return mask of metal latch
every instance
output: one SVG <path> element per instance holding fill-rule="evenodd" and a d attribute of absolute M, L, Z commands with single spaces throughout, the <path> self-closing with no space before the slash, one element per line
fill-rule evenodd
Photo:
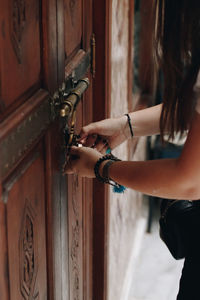
<path fill-rule="evenodd" d="M 76 138 L 74 130 L 76 121 L 76 108 L 84 92 L 85 92 L 89 85 L 89 81 L 88 77 L 83 79 L 79 80 L 75 88 L 67 95 L 64 94 L 63 97 L 62 101 L 60 105 L 60 117 L 66 119 L 64 131 L 65 132 L 65 136 L 66 146 L 69 148 L 72 144 L 76 144 Z M 69 121 L 70 118 L 70 123 Z"/>
<path fill-rule="evenodd" d="M 88 87 L 89 85 L 89 80 L 88 78 L 84 78 L 84 79 L 79 80 L 76 86 L 70 93 L 66 95 L 64 92 L 63 96 L 63 100 L 61 101 L 60 108 L 60 116 L 63 117 L 69 117 L 76 109 L 76 107 L 80 100 L 83 94 Z"/>

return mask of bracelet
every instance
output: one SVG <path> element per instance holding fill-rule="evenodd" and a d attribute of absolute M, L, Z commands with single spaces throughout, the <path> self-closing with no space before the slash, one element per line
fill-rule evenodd
<path fill-rule="evenodd" d="M 111 165 L 112 164 L 116 161 L 122 161 L 111 154 L 107 154 L 99 159 L 96 163 L 94 168 L 94 172 L 96 177 L 100 182 L 109 184 L 113 186 L 113 191 L 116 193 L 122 193 L 124 192 L 126 188 L 122 185 L 121 185 L 109 178 L 108 172 Z M 102 177 L 99 173 L 99 169 L 102 162 L 106 160 L 108 160 L 108 161 L 103 168 Z"/>
<path fill-rule="evenodd" d="M 130 131 L 132 139 L 134 136 L 133 129 L 131 123 L 131 119 L 129 115 L 130 114 L 125 114 L 126 117 L 127 115 L 127 119 Z"/>
<path fill-rule="evenodd" d="M 99 170 L 101 163 L 106 160 L 116 161 L 120 161 L 121 160 L 115 157 L 115 156 L 111 154 L 106 154 L 108 155 L 105 155 L 99 159 L 96 163 L 94 167 L 94 172 L 96 177 L 100 182 L 105 183 L 110 183 L 109 179 L 107 179 L 100 175 Z"/>
<path fill-rule="evenodd" d="M 110 179 L 109 174 L 109 167 L 115 162 L 112 160 L 108 160 L 104 166 L 103 169 L 102 173 L 102 177 L 104 178 L 106 182 L 109 182 Z"/>
<path fill-rule="evenodd" d="M 111 160 L 107 160 L 109 161 L 104 165 L 102 175 L 106 182 L 107 183 L 113 186 L 113 192 L 116 193 L 123 193 L 126 189 L 127 188 L 122 185 L 121 185 L 114 181 L 109 177 L 109 167 L 116 161 Z"/>

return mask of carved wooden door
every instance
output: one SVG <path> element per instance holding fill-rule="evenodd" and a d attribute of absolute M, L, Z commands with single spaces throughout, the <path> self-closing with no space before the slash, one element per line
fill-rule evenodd
<path fill-rule="evenodd" d="M 92 187 L 90 182 L 84 181 L 76 176 L 67 177 L 62 175 L 62 166 L 64 154 L 63 127 L 67 118 L 60 120 L 58 107 L 64 93 L 69 94 L 80 78 L 88 77 L 91 83 L 89 87 L 77 109 L 77 132 L 83 124 L 92 120 L 92 83 L 91 64 L 92 0 L 0 0 L 0 181 L 0 299 L 5 300 L 33 300 L 53 299 L 57 300 L 86 299 L 92 298 L 91 223 L 91 199 Z"/>

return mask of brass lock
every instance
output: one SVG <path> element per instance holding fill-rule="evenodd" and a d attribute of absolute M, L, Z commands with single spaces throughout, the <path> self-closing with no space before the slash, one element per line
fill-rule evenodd
<path fill-rule="evenodd" d="M 88 77 L 83 79 L 79 80 L 75 88 L 67 95 L 63 95 L 62 100 L 60 106 L 60 117 L 64 119 L 65 125 L 63 129 L 64 129 L 66 156 L 66 160 L 64 164 L 65 166 L 66 161 L 67 161 L 71 145 L 78 145 L 77 139 L 77 135 L 75 135 L 76 112 L 76 108 L 84 92 L 85 92 L 89 85 L 89 81 Z"/>
<path fill-rule="evenodd" d="M 60 112 L 60 116 L 63 117 L 70 117 L 70 116 L 76 108 L 76 107 L 80 100 L 83 94 L 88 87 L 89 85 L 89 80 L 88 78 L 84 78 L 84 79 L 79 80 L 75 88 L 75 89 L 72 90 L 69 95 L 63 97 L 63 102 L 61 103 Z"/>

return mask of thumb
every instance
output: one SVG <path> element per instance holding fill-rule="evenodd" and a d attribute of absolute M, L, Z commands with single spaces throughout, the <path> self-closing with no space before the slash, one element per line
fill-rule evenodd
<path fill-rule="evenodd" d="M 80 158 L 80 148 L 76 146 L 72 146 L 71 145 L 70 150 L 69 154 L 70 152 L 70 158 L 71 156 L 73 160 L 74 157 L 74 159 L 76 158 Z"/>

